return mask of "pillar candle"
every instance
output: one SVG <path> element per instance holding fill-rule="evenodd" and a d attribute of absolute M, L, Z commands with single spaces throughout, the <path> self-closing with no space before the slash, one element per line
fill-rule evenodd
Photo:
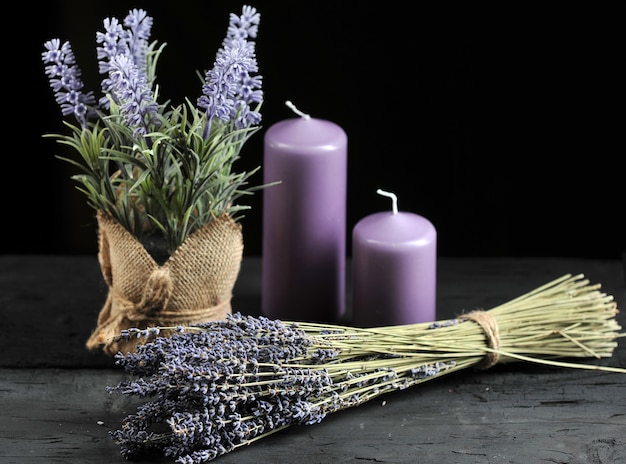
<path fill-rule="evenodd" d="M 397 200 L 394 194 L 379 190 L 379 194 L 390 196 L 394 202 L 392 211 L 375 213 L 360 220 L 353 229 L 352 240 L 352 292 L 353 324 L 359 327 L 371 327 L 436 321 L 436 229 L 428 219 L 410 212 L 397 212 Z"/>
<path fill-rule="evenodd" d="M 264 154 L 263 171 L 265 184 L 279 182 L 263 189 L 262 290 L 262 312 L 269 318 L 299 321 L 335 322 L 342 317 L 345 311 L 346 203 L 347 191 L 347 136 L 343 129 L 333 122 L 313 118 L 297 110 L 291 103 L 287 103 L 300 117 L 280 121 L 269 128 L 264 137 Z"/>

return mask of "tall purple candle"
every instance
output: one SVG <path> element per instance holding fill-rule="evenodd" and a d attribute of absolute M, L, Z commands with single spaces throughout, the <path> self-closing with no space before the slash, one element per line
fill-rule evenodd
<path fill-rule="evenodd" d="M 390 196 L 393 201 L 393 211 L 376 213 L 361 219 L 353 229 L 352 275 L 353 297 L 353 324 L 358 327 L 372 327 L 436 321 L 436 229 L 429 220 L 417 214 L 397 211 L 397 198 L 392 194 L 378 189 L 379 194 Z"/>
<path fill-rule="evenodd" d="M 346 204 L 347 190 L 347 135 L 341 127 L 329 121 L 312 118 L 298 111 L 291 103 L 286 104 L 302 117 L 284 120 L 273 125 L 267 130 L 264 139 L 264 183 L 281 182 L 263 189 L 262 307 L 262 312 L 268 317 L 275 319 L 326 322 L 334 322 L 343 316 L 345 309 Z"/>

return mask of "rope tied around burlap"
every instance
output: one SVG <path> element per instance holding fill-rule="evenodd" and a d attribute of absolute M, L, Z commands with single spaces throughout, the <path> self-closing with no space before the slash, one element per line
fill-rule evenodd
<path fill-rule="evenodd" d="M 140 303 L 134 303 L 116 291 L 114 287 L 110 287 L 111 297 L 116 303 L 124 317 L 131 321 L 138 322 L 144 322 L 156 316 L 162 325 L 174 325 L 192 318 L 197 318 L 201 320 L 210 320 L 216 313 L 220 313 L 222 307 L 228 304 L 229 300 L 225 300 L 218 304 L 209 308 L 202 308 L 195 310 L 185 310 L 182 314 L 178 311 L 170 311 L 166 310 L 173 291 L 170 269 L 159 267 L 153 271 L 146 283 Z"/>
<path fill-rule="evenodd" d="M 158 267 L 154 269 L 147 281 L 140 301 L 136 304 L 127 299 L 112 288 L 113 293 L 112 298 L 116 300 L 128 319 L 134 321 L 144 321 L 148 315 L 166 307 L 171 297 L 173 286 L 170 273 L 169 268 Z"/>
<path fill-rule="evenodd" d="M 102 348 L 105 353 L 112 355 L 119 351 L 128 352 L 144 341 L 136 340 L 128 341 L 119 339 L 120 332 L 126 329 L 184 325 L 222 319 L 230 312 L 232 291 L 239 272 L 243 250 L 241 227 L 228 216 L 217 218 L 189 236 L 185 241 L 162 266 L 158 265 L 141 243 L 108 214 L 99 211 L 98 215 L 99 231 L 99 259 L 103 276 L 108 288 L 107 299 L 98 317 L 97 326 L 86 344 L 89 349 Z"/>
<path fill-rule="evenodd" d="M 480 325 L 485 335 L 487 347 L 493 350 L 499 350 L 500 342 L 498 325 L 496 319 L 487 312 L 482 310 L 476 310 L 460 316 L 459 319 L 464 320 L 470 320 Z M 499 362 L 499 354 L 495 351 L 487 351 L 485 358 L 477 367 L 481 369 L 487 369 L 495 365 Z"/>

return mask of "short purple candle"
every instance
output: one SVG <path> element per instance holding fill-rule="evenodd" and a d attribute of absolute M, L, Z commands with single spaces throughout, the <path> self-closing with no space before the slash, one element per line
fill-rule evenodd
<path fill-rule="evenodd" d="M 436 321 L 436 284 L 437 236 L 435 226 L 427 219 L 414 213 L 397 211 L 397 200 L 394 194 L 378 190 L 379 194 L 393 197 L 393 211 L 375 213 L 360 220 L 354 227 L 352 237 L 352 258 L 353 324 L 358 327 L 374 327 Z"/>
<path fill-rule="evenodd" d="M 267 130 L 264 139 L 264 183 L 281 182 L 263 189 L 262 301 L 262 311 L 268 318 L 299 321 L 336 322 L 345 312 L 346 209 L 347 185 L 347 136 L 343 129 L 333 122 L 312 118 L 300 112 L 287 102 L 295 112 L 301 116 L 276 123 Z"/>

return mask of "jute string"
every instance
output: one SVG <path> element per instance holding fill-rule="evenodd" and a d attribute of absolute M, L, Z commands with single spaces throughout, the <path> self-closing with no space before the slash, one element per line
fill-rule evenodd
<path fill-rule="evenodd" d="M 488 312 L 480 310 L 476 310 L 458 317 L 462 320 L 470 320 L 475 322 L 481 326 L 485 334 L 487 347 L 494 350 L 498 350 L 500 345 L 498 322 Z M 485 354 L 485 360 L 477 366 L 482 369 L 487 369 L 495 365 L 499 362 L 499 355 L 497 352 L 489 351 Z"/>
<path fill-rule="evenodd" d="M 104 280 L 108 287 L 107 299 L 99 314 L 96 328 L 86 344 L 89 349 L 101 348 L 106 354 L 113 355 L 119 351 L 128 352 L 144 341 L 122 341 L 114 339 L 123 329 L 183 325 L 222 319 L 231 311 L 232 291 L 240 269 L 243 251 L 243 239 L 240 225 L 227 216 L 215 219 L 188 237 L 185 241 L 162 266 L 158 265 L 141 243 L 109 215 L 98 211 L 99 237 L 99 260 Z"/>

